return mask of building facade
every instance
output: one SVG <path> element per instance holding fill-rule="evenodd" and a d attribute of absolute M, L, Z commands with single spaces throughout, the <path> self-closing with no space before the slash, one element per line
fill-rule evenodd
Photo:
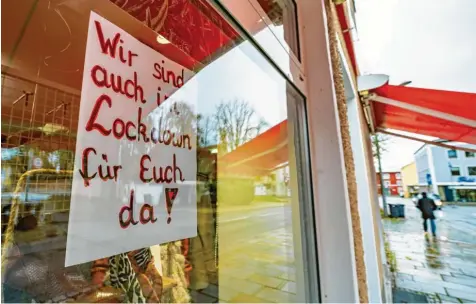
<path fill-rule="evenodd" d="M 352 47 L 355 33 L 354 1 L 260 0 L 176 0 L 144 1 L 140 0 L 30 1 L 2 1 L 2 24 L 9 30 L 2 34 L 2 267 L 6 274 L 2 284 L 4 302 L 60 301 L 95 302 L 100 295 L 105 302 L 299 302 L 388 302 L 390 296 L 369 132 L 357 89 L 358 68 Z M 269 175 L 277 176 L 276 196 L 289 198 L 275 202 L 256 202 L 255 182 Z"/>
<path fill-rule="evenodd" d="M 402 195 L 404 190 L 402 180 L 402 174 L 399 172 L 382 172 L 382 174 L 381 174 L 377 172 L 376 176 L 377 180 L 378 194 L 382 194 L 381 188 L 380 177 L 383 176 L 384 191 L 385 195 L 389 196 L 395 196 Z"/>
<path fill-rule="evenodd" d="M 401 172 L 402 182 L 404 193 L 405 198 L 409 198 L 413 196 L 419 192 L 419 187 L 417 169 L 415 161 L 414 161 L 409 164 L 403 167 L 402 166 Z"/>
<path fill-rule="evenodd" d="M 417 169 L 419 186 L 423 189 L 439 194 L 444 201 L 455 202 L 476 202 L 476 158 L 474 153 L 466 151 L 454 149 L 448 149 L 436 146 L 424 145 L 414 153 Z M 463 144 L 459 144 L 455 147 L 469 148 L 474 149 L 475 145 Z"/>

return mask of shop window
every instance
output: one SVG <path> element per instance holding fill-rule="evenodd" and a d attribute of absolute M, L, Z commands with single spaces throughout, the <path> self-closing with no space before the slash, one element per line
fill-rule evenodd
<path fill-rule="evenodd" d="M 447 153 L 449 158 L 457 158 L 457 151 L 453 149 L 452 150 L 448 150 Z"/>
<path fill-rule="evenodd" d="M 475 153 L 473 152 L 471 152 L 465 151 L 465 157 L 468 158 L 473 158 L 475 157 Z"/>
<path fill-rule="evenodd" d="M 2 275 L 2 297 L 5 302 L 143 302 L 181 303 L 200 302 L 320 302 L 319 298 L 309 299 L 299 291 L 318 287 L 306 285 L 319 279 L 309 277 L 317 262 L 314 229 L 304 229 L 304 222 L 313 228 L 312 209 L 307 158 L 305 100 L 255 47 L 205 1 L 192 0 L 172 1 L 113 0 L 109 1 L 27 1 L 3 0 L 2 24 L 9 28 L 2 36 L 2 79 Z"/>
<path fill-rule="evenodd" d="M 468 175 L 472 176 L 476 176 L 476 166 L 471 166 L 473 167 L 468 167 Z"/>
<path fill-rule="evenodd" d="M 460 170 L 460 168 L 458 167 L 452 167 L 450 169 L 451 171 L 451 175 L 454 176 L 459 176 L 461 175 Z"/>

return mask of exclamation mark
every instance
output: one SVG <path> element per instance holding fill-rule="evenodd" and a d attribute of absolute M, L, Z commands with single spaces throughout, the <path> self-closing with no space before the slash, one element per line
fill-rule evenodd
<path fill-rule="evenodd" d="M 176 199 L 178 192 L 178 188 L 165 188 L 166 205 L 167 213 L 168 213 L 167 224 L 170 224 L 171 220 L 171 210 L 173 206 L 174 200 Z"/>

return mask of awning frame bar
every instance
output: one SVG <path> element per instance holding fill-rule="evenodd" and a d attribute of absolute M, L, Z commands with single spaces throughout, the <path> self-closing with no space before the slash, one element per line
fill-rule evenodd
<path fill-rule="evenodd" d="M 476 149 L 451 145 L 439 142 L 429 140 L 425 140 L 420 138 L 410 136 L 389 131 L 386 130 L 382 128 L 377 128 L 377 131 L 381 133 L 402 138 L 421 142 L 427 144 L 442 147 L 448 149 L 460 150 L 462 151 L 476 153 Z"/>

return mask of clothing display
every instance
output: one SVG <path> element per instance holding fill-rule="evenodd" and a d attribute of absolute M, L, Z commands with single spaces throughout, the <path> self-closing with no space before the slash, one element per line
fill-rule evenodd
<path fill-rule="evenodd" d="M 110 286 L 120 290 L 124 293 L 126 301 L 132 303 L 158 303 L 162 292 L 162 278 L 155 267 L 153 257 L 149 247 L 98 260 L 93 263 L 92 271 L 92 282 L 96 285 Z"/>

